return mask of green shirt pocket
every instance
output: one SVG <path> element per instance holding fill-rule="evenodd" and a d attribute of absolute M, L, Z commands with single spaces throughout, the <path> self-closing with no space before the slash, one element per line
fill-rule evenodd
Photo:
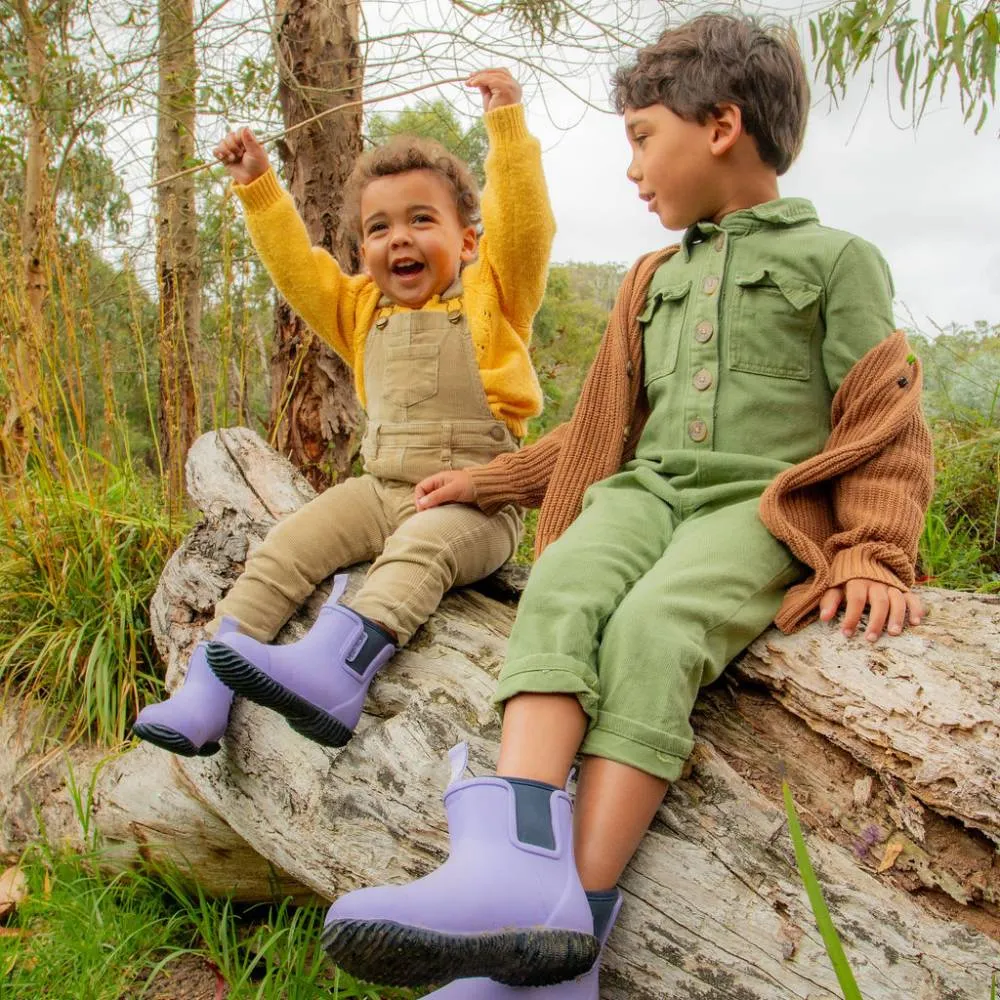
<path fill-rule="evenodd" d="M 674 285 L 659 288 L 651 294 L 642 313 L 638 316 L 638 322 L 643 325 L 645 384 L 674 373 L 677 366 L 679 346 L 684 325 L 691 282 L 687 280 Z"/>
<path fill-rule="evenodd" d="M 732 370 L 788 379 L 808 380 L 812 372 L 812 341 L 818 328 L 821 286 L 767 267 L 748 275 L 735 277 L 736 299 L 733 324 L 729 332 L 729 365 Z"/>

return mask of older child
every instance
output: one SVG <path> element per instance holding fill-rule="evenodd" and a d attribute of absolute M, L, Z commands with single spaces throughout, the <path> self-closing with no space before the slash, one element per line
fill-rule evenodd
<path fill-rule="evenodd" d="M 817 610 L 829 621 L 847 596 L 844 632 L 853 633 L 867 604 L 869 640 L 921 619 L 920 601 L 911 593 L 916 547 L 933 479 L 929 439 L 919 408 L 920 368 L 893 327 L 891 278 L 880 254 L 862 239 L 821 226 L 809 201 L 779 198 L 777 180 L 800 150 L 808 107 L 808 85 L 794 38 L 749 19 L 711 14 L 666 32 L 614 78 L 614 96 L 633 153 L 627 176 L 666 228 L 685 231 L 679 246 L 641 260 L 627 278 L 573 418 L 534 446 L 477 468 L 435 475 L 416 487 L 421 510 L 459 501 L 492 512 L 505 503 L 541 505 L 535 566 L 520 604 L 496 698 L 505 708 L 498 776 L 454 783 L 445 796 L 453 849 L 445 866 L 415 884 L 349 893 L 330 909 L 324 939 L 331 957 L 349 971 L 397 984 L 456 982 L 432 995 L 441 1000 L 506 1000 L 523 994 L 513 986 L 547 986 L 529 994 L 545 1000 L 597 1000 L 599 952 L 621 905 L 616 884 L 693 745 L 689 717 L 699 690 L 773 621 L 790 630 Z M 564 786 L 576 752 L 583 754 L 574 824 Z"/>
<path fill-rule="evenodd" d="M 479 240 L 479 196 L 468 168 L 438 144 L 402 136 L 364 155 L 354 169 L 344 201 L 360 243 L 364 275 L 346 276 L 326 250 L 313 246 L 288 194 L 279 187 L 264 150 L 248 130 L 228 135 L 216 149 L 245 207 L 252 239 L 282 295 L 354 370 L 356 389 L 368 416 L 362 451 L 367 474 L 336 485 L 276 526 L 248 560 L 244 573 L 216 609 L 217 640 L 196 647 L 183 687 L 167 701 L 144 708 L 133 729 L 141 737 L 182 755 L 217 752 L 234 691 L 283 714 L 296 730 L 323 745 L 340 746 L 350 739 L 374 674 L 432 613 L 447 589 L 483 578 L 512 556 L 522 527 L 518 507 L 502 502 L 489 515 L 466 505 L 416 511 L 412 486 L 437 469 L 469 467 L 516 450 L 528 419 L 541 411 L 541 392 L 528 352 L 532 320 L 544 292 L 554 224 L 546 193 L 539 144 L 526 130 L 520 87 L 506 70 L 486 70 L 467 81 L 481 91 L 490 146 L 482 206 L 483 238 Z M 320 582 L 341 567 L 373 558 L 364 586 L 346 608 L 337 585 L 310 633 L 298 643 L 266 645 Z"/>

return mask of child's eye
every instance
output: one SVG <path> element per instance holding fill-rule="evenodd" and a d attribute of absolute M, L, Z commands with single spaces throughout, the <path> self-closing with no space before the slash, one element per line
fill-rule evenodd
<path fill-rule="evenodd" d="M 386 230 L 386 224 L 381 222 L 377 223 L 374 223 L 369 226 L 367 230 L 367 235 L 372 235 Z"/>
<path fill-rule="evenodd" d="M 423 213 L 418 213 L 413 217 L 413 221 L 419 223 L 426 223 L 433 222 L 433 218 L 429 214 Z"/>

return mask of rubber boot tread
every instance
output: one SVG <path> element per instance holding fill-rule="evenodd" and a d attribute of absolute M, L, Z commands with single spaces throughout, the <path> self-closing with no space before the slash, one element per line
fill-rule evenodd
<path fill-rule="evenodd" d="M 161 724 L 136 722 L 132 727 L 135 735 L 144 740 L 176 754 L 187 757 L 204 756 L 212 756 L 220 750 L 220 743 L 216 741 L 209 741 L 200 746 L 196 746 L 191 740 L 179 732 Z"/>
<path fill-rule="evenodd" d="M 225 643 L 212 641 L 207 646 L 207 659 L 212 672 L 235 693 L 281 714 L 293 729 L 318 744 L 331 747 L 343 747 L 352 737 L 354 732 L 332 715 L 309 702 L 275 680 Z"/>
<path fill-rule="evenodd" d="M 507 930 L 477 935 L 449 935 L 387 921 L 334 920 L 324 928 L 322 943 L 332 961 L 353 976 L 391 986 L 418 987 L 447 983 L 457 979 L 485 977 L 512 987 L 533 987 L 554 985 L 580 976 L 592 968 L 599 955 L 600 945 L 594 936 L 581 932 L 537 927 Z"/>

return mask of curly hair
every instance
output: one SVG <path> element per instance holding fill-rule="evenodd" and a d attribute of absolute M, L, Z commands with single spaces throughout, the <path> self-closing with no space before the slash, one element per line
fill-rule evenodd
<path fill-rule="evenodd" d="M 612 102 L 618 113 L 660 103 L 683 119 L 703 123 L 723 104 L 730 103 L 740 108 L 744 129 L 755 141 L 761 161 L 775 168 L 779 176 L 787 171 L 801 150 L 809 107 L 809 86 L 798 42 L 790 29 L 783 26 L 766 27 L 755 17 L 708 13 L 665 31 L 655 43 L 639 51 L 634 63 L 619 68 L 612 77 Z"/>
<path fill-rule="evenodd" d="M 400 134 L 381 145 L 367 151 L 358 159 L 346 183 L 344 192 L 342 230 L 357 241 L 361 236 L 360 204 L 363 190 L 375 179 L 417 170 L 430 170 L 445 180 L 452 191 L 460 222 L 463 227 L 474 226 L 478 231 L 481 224 L 479 186 L 469 167 L 437 141 L 407 134 Z"/>

